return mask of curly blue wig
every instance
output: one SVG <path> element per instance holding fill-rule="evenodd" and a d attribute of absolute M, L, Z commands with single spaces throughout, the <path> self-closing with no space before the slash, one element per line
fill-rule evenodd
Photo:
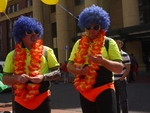
<path fill-rule="evenodd" d="M 12 34 L 16 43 L 21 42 L 23 37 L 25 36 L 25 32 L 31 31 L 38 32 L 38 37 L 40 38 L 43 33 L 43 28 L 40 22 L 39 22 L 35 19 L 30 17 L 22 16 L 21 15 L 18 19 L 18 20 L 15 21 L 13 27 Z"/>
<path fill-rule="evenodd" d="M 86 27 L 90 27 L 91 24 L 96 24 L 100 25 L 101 29 L 104 29 L 102 30 L 107 31 L 108 28 L 110 24 L 110 18 L 107 12 L 100 7 L 99 6 L 95 6 L 93 3 L 93 5 L 87 8 L 86 8 L 80 13 L 78 21 L 78 25 L 83 31 L 85 28 Z"/>

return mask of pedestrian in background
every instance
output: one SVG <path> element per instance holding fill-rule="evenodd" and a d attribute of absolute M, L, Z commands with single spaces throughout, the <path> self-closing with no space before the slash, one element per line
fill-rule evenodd
<path fill-rule="evenodd" d="M 68 83 L 69 81 L 69 73 L 67 67 L 67 61 L 64 61 L 64 64 L 62 66 L 62 72 L 64 83 Z"/>
<path fill-rule="evenodd" d="M 83 113 L 115 113 L 117 112 L 116 103 L 115 93 L 113 81 L 113 73 L 111 72 L 120 73 L 122 70 L 123 66 L 121 62 L 122 60 L 119 50 L 116 43 L 113 39 L 109 38 L 109 45 L 108 52 L 106 49 L 104 45 L 106 38 L 105 33 L 107 30 L 110 24 L 109 16 L 108 13 L 98 6 L 93 5 L 91 6 L 86 8 L 80 13 L 78 23 L 79 27 L 83 30 L 85 30 L 85 35 L 82 35 L 80 39 L 75 43 L 70 56 L 69 61 L 67 65 L 68 71 L 74 75 L 75 75 L 74 84 L 74 85 L 76 89 L 80 94 L 80 100 L 81 106 Z"/>
<path fill-rule="evenodd" d="M 121 113 L 120 110 L 123 110 L 122 111 L 122 113 L 129 113 L 128 112 L 128 100 L 127 96 L 126 83 L 127 83 L 126 78 L 129 74 L 130 70 L 130 64 L 131 64 L 129 55 L 125 52 L 122 49 L 123 45 L 124 45 L 123 41 L 119 40 L 116 40 L 116 42 L 120 51 L 120 53 L 122 57 L 123 61 L 122 62 L 124 65 L 123 71 L 122 72 L 117 74 L 116 72 L 114 75 L 114 83 L 116 92 L 117 108 L 117 113 Z M 121 107 L 121 109 L 119 108 Z"/>
<path fill-rule="evenodd" d="M 9 53 L 8 54 L 5 61 L 5 65 L 3 71 L 3 83 L 8 85 L 12 85 L 13 90 L 14 94 L 13 111 L 16 113 L 51 113 L 50 98 L 51 93 L 49 89 L 50 85 L 50 80 L 54 80 L 60 76 L 59 65 L 59 64 L 56 58 L 52 49 L 43 45 L 42 44 L 42 40 L 40 39 L 43 33 L 43 28 L 40 22 L 33 18 L 24 16 L 21 16 L 15 21 L 12 32 L 15 42 L 15 49 Z"/>
<path fill-rule="evenodd" d="M 129 83 L 135 82 L 135 79 L 138 73 L 138 63 L 136 58 L 132 52 L 130 55 L 131 64 L 130 68 L 130 72 L 128 80 Z"/>

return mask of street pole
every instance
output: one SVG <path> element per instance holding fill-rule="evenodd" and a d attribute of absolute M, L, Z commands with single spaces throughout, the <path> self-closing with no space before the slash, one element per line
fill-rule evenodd
<path fill-rule="evenodd" d="M 66 44 L 65 48 L 66 54 L 66 61 L 68 61 L 68 50 L 69 48 Z"/>
<path fill-rule="evenodd" d="M 66 60 L 67 62 L 68 54 L 68 50 L 66 50 Z"/>

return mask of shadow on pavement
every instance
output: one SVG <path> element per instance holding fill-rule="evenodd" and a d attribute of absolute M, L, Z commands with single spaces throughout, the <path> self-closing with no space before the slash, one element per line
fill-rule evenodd
<path fill-rule="evenodd" d="M 149 74 L 147 75 L 139 75 L 134 83 L 131 83 L 127 84 L 127 89 L 129 104 L 129 113 L 150 113 L 150 76 Z M 79 95 L 77 91 L 75 89 L 72 83 L 72 82 L 65 84 L 61 81 L 60 80 L 58 84 L 55 84 L 54 81 L 51 85 L 51 94 L 52 92 L 51 99 L 51 106 L 53 110 L 69 110 L 68 112 L 72 113 L 72 111 L 82 112 L 81 111 L 79 99 Z M 7 92 L 0 93 L 0 103 L 7 103 L 12 102 L 12 94 L 11 90 Z"/>
<path fill-rule="evenodd" d="M 8 89 L 7 89 L 0 93 L 0 103 L 8 103 L 12 101 L 12 89 L 10 88 Z"/>
<path fill-rule="evenodd" d="M 128 84 L 127 87 L 128 96 L 129 104 L 129 111 L 135 111 L 135 113 L 150 113 L 150 86 L 149 82 L 148 84 L 142 83 L 144 84 L 139 83 L 141 84 L 135 83 L 130 83 L 132 84 Z"/>
<path fill-rule="evenodd" d="M 80 108 L 79 98 L 79 94 L 78 93 L 75 89 L 72 83 L 65 84 L 61 82 L 62 83 L 57 84 L 53 84 L 52 82 L 51 92 L 52 91 L 51 100 L 52 106 L 51 104 L 52 108 L 53 109 L 73 109 Z"/>

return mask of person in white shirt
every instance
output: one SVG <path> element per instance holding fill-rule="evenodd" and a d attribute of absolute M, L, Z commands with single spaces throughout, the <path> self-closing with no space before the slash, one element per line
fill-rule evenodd
<path fill-rule="evenodd" d="M 130 71 L 130 65 L 131 63 L 130 58 L 128 54 L 122 50 L 123 44 L 124 44 L 123 41 L 119 40 L 116 40 L 116 42 L 120 51 L 120 53 L 122 56 L 122 62 L 124 65 L 123 71 L 121 73 L 117 74 L 115 72 L 114 77 L 114 82 L 116 93 L 117 109 L 117 113 L 120 113 L 120 107 L 121 105 L 122 113 L 128 113 L 128 101 L 127 97 L 126 84 L 126 78 L 128 75 Z"/>

